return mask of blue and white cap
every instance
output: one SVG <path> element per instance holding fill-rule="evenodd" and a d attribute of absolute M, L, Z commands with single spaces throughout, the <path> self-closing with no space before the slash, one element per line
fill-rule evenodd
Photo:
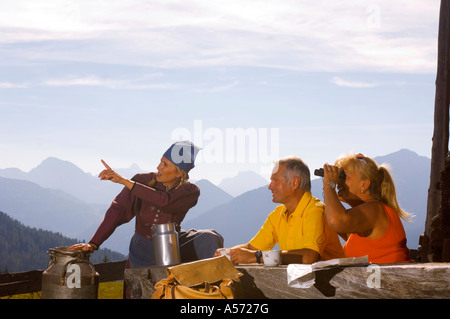
<path fill-rule="evenodd" d="M 188 173 L 191 169 L 195 167 L 194 163 L 197 155 L 201 148 L 195 146 L 192 142 L 188 141 L 179 141 L 171 145 L 169 149 L 162 155 L 178 167 Z"/>

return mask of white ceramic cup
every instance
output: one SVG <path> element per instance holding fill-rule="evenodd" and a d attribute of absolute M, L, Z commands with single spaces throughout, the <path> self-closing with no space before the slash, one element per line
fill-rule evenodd
<path fill-rule="evenodd" d="M 267 266 L 278 266 L 281 262 L 281 251 L 277 250 L 272 250 L 270 251 L 264 251 L 262 252 L 264 265 Z"/>
<path fill-rule="evenodd" d="M 221 256 L 225 256 L 230 260 L 231 260 L 230 251 L 230 249 L 225 249 L 227 248 L 223 249 L 222 249 L 219 251 Z"/>

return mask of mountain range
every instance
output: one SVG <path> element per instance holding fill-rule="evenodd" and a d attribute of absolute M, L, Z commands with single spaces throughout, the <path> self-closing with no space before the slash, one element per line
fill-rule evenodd
<path fill-rule="evenodd" d="M 112 200 L 121 189 L 120 185 L 103 181 L 83 171 L 70 162 L 54 158 L 47 158 L 39 166 L 27 173 L 14 168 L 0 169 L 0 210 L 27 226 L 53 231 L 73 238 L 88 241 L 98 226 Z M 197 206 L 190 210 L 182 224 L 183 229 L 195 228 L 200 229 L 210 228 L 217 230 L 225 239 L 225 246 L 231 246 L 249 241 L 256 234 L 268 215 L 276 206 L 271 200 L 271 194 L 266 185 L 256 188 L 253 178 L 251 185 L 246 185 L 244 176 L 252 177 L 246 172 L 226 181 L 228 192 L 207 180 L 194 181 L 202 190 Z M 402 208 L 416 215 L 412 223 L 404 223 L 410 248 L 417 248 L 419 235 L 423 232 L 426 213 L 427 192 L 429 185 L 430 159 L 408 150 L 404 149 L 394 153 L 374 158 L 380 164 L 385 162 L 389 164 L 395 180 L 399 202 Z M 134 221 L 119 227 L 102 246 L 127 255 L 129 241 L 134 231 Z M 312 179 L 312 194 L 322 200 L 322 182 L 320 178 Z M 125 176 L 131 176 L 142 171 L 134 165 L 126 170 L 116 170 Z M 229 190 L 234 188 L 240 195 L 234 197 Z M 247 191 L 242 190 L 242 186 L 247 186 Z"/>
<path fill-rule="evenodd" d="M 6 178 L 29 181 L 45 188 L 60 190 L 77 198 L 88 204 L 104 204 L 110 202 L 119 191 L 123 188 L 118 184 L 107 182 L 103 182 L 96 177 L 83 171 L 71 162 L 52 157 L 49 157 L 36 167 L 28 172 L 24 172 L 16 168 L 12 168 L 0 169 L 0 176 Z M 144 172 L 134 163 L 129 169 L 117 169 L 117 173 L 131 177 L 138 173 Z"/>

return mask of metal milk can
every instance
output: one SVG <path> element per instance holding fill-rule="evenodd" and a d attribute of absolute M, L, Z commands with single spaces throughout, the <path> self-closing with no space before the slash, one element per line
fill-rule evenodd
<path fill-rule="evenodd" d="M 99 275 L 96 271 L 93 265 L 89 260 L 90 252 L 81 250 L 75 251 L 70 250 L 66 247 L 57 247 L 47 251 L 50 257 L 49 268 L 42 273 L 42 299 L 97 299 L 98 295 Z"/>
<path fill-rule="evenodd" d="M 155 262 L 157 266 L 166 266 L 175 265 L 180 263 L 180 253 L 178 233 L 175 228 L 177 224 L 173 223 L 168 223 L 166 224 L 156 224 L 152 226 L 152 237 L 154 248 Z"/>

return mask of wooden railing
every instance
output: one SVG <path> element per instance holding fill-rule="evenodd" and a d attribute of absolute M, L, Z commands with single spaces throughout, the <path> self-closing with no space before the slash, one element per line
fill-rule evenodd
<path fill-rule="evenodd" d="M 29 272 L 6 274 L 0 274 L 0 297 L 20 294 L 37 292 L 42 290 L 42 275 L 43 271 L 34 270 Z M 100 276 L 98 281 L 102 282 L 118 281 L 124 279 L 124 270 L 126 261 L 121 261 L 117 262 L 112 262 L 97 264 L 93 265 Z"/>
<path fill-rule="evenodd" d="M 0 297 L 9 296 L 20 294 L 38 292 L 42 290 L 42 275 L 43 271 L 34 270 L 29 272 L 6 274 L 0 274 Z M 94 266 L 96 270 L 100 275 L 99 280 L 101 282 L 107 282 L 124 280 L 124 274 L 126 261 L 120 261 L 116 262 L 112 262 L 96 264 Z M 410 250 L 412 260 L 416 259 L 417 252 L 416 250 Z"/>

